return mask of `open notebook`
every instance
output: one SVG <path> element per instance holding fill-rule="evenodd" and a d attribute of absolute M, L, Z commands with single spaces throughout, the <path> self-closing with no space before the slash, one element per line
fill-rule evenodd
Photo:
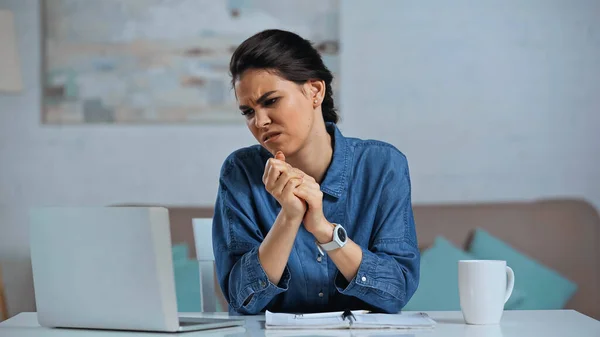
<path fill-rule="evenodd" d="M 413 329 L 411 328 L 420 329 L 434 328 L 437 323 L 425 313 L 378 314 L 365 311 L 348 311 L 302 314 L 274 313 L 266 310 L 266 320 L 265 327 L 268 329 Z"/>

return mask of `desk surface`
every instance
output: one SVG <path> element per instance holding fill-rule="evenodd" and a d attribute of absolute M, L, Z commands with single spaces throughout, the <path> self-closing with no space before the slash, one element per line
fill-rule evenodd
<path fill-rule="evenodd" d="M 572 310 L 553 310 L 549 311 L 505 311 L 502 318 L 500 325 L 488 326 L 481 326 L 465 325 L 460 311 L 435 311 L 427 312 L 437 323 L 436 329 L 423 331 L 403 330 L 355 330 L 287 331 L 283 334 L 277 331 L 269 330 L 264 330 L 264 315 L 252 316 L 242 316 L 247 321 L 244 328 L 230 328 L 221 330 L 177 333 L 176 334 L 70 329 L 48 329 L 40 327 L 37 323 L 37 317 L 35 313 L 21 313 L 0 324 L 0 337 L 57 337 L 70 336 L 86 337 L 90 336 L 99 337 L 121 337 L 164 336 L 174 335 L 184 337 L 256 337 L 327 336 L 338 337 L 397 336 L 460 337 L 464 336 L 489 337 L 535 336 L 551 337 L 560 336 L 596 337 L 600 336 L 600 321 L 594 319 Z M 227 317 L 227 313 L 186 313 L 185 317 Z"/>

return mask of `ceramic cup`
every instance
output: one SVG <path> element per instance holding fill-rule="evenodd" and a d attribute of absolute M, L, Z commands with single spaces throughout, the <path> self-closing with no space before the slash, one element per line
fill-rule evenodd
<path fill-rule="evenodd" d="M 504 309 L 504 305 L 508 300 L 512 293 L 514 285 L 514 273 L 512 269 L 506 265 L 506 261 L 498 260 L 460 260 L 458 263 L 458 276 L 460 307 L 467 324 L 499 324 Z"/>

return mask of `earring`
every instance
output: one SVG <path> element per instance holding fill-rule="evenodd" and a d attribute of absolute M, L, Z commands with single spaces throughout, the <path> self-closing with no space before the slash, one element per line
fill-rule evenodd
<path fill-rule="evenodd" d="M 316 99 L 315 98 L 314 103 L 317 104 L 318 100 Z"/>

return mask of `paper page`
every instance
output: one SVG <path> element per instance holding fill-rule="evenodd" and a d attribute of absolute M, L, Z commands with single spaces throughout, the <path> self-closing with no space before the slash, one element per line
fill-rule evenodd
<path fill-rule="evenodd" d="M 18 57 L 13 13 L 6 10 L 0 10 L 0 92 L 4 91 L 11 92 L 17 92 L 22 90 L 22 82 L 20 64 Z"/>
<path fill-rule="evenodd" d="M 349 328 L 349 321 L 342 318 L 342 312 L 334 312 L 307 314 L 273 313 L 269 311 L 266 311 L 266 321 L 265 325 L 267 328 L 286 329 L 304 329 L 308 328 L 313 329 L 330 329 Z"/>
<path fill-rule="evenodd" d="M 311 328 L 291 329 L 271 328 L 264 330 L 264 336 L 267 337 L 351 337 L 355 336 L 354 334 L 354 330 L 351 330 L 346 327 L 345 328 L 335 329 L 321 329 Z M 393 336 L 398 336 L 397 331 Z M 388 329 L 387 331 L 394 331 Z"/>
<path fill-rule="evenodd" d="M 426 313 L 404 313 L 400 314 L 373 314 L 355 315 L 356 321 L 352 323 L 352 328 L 429 328 L 434 327 L 436 323 Z"/>

